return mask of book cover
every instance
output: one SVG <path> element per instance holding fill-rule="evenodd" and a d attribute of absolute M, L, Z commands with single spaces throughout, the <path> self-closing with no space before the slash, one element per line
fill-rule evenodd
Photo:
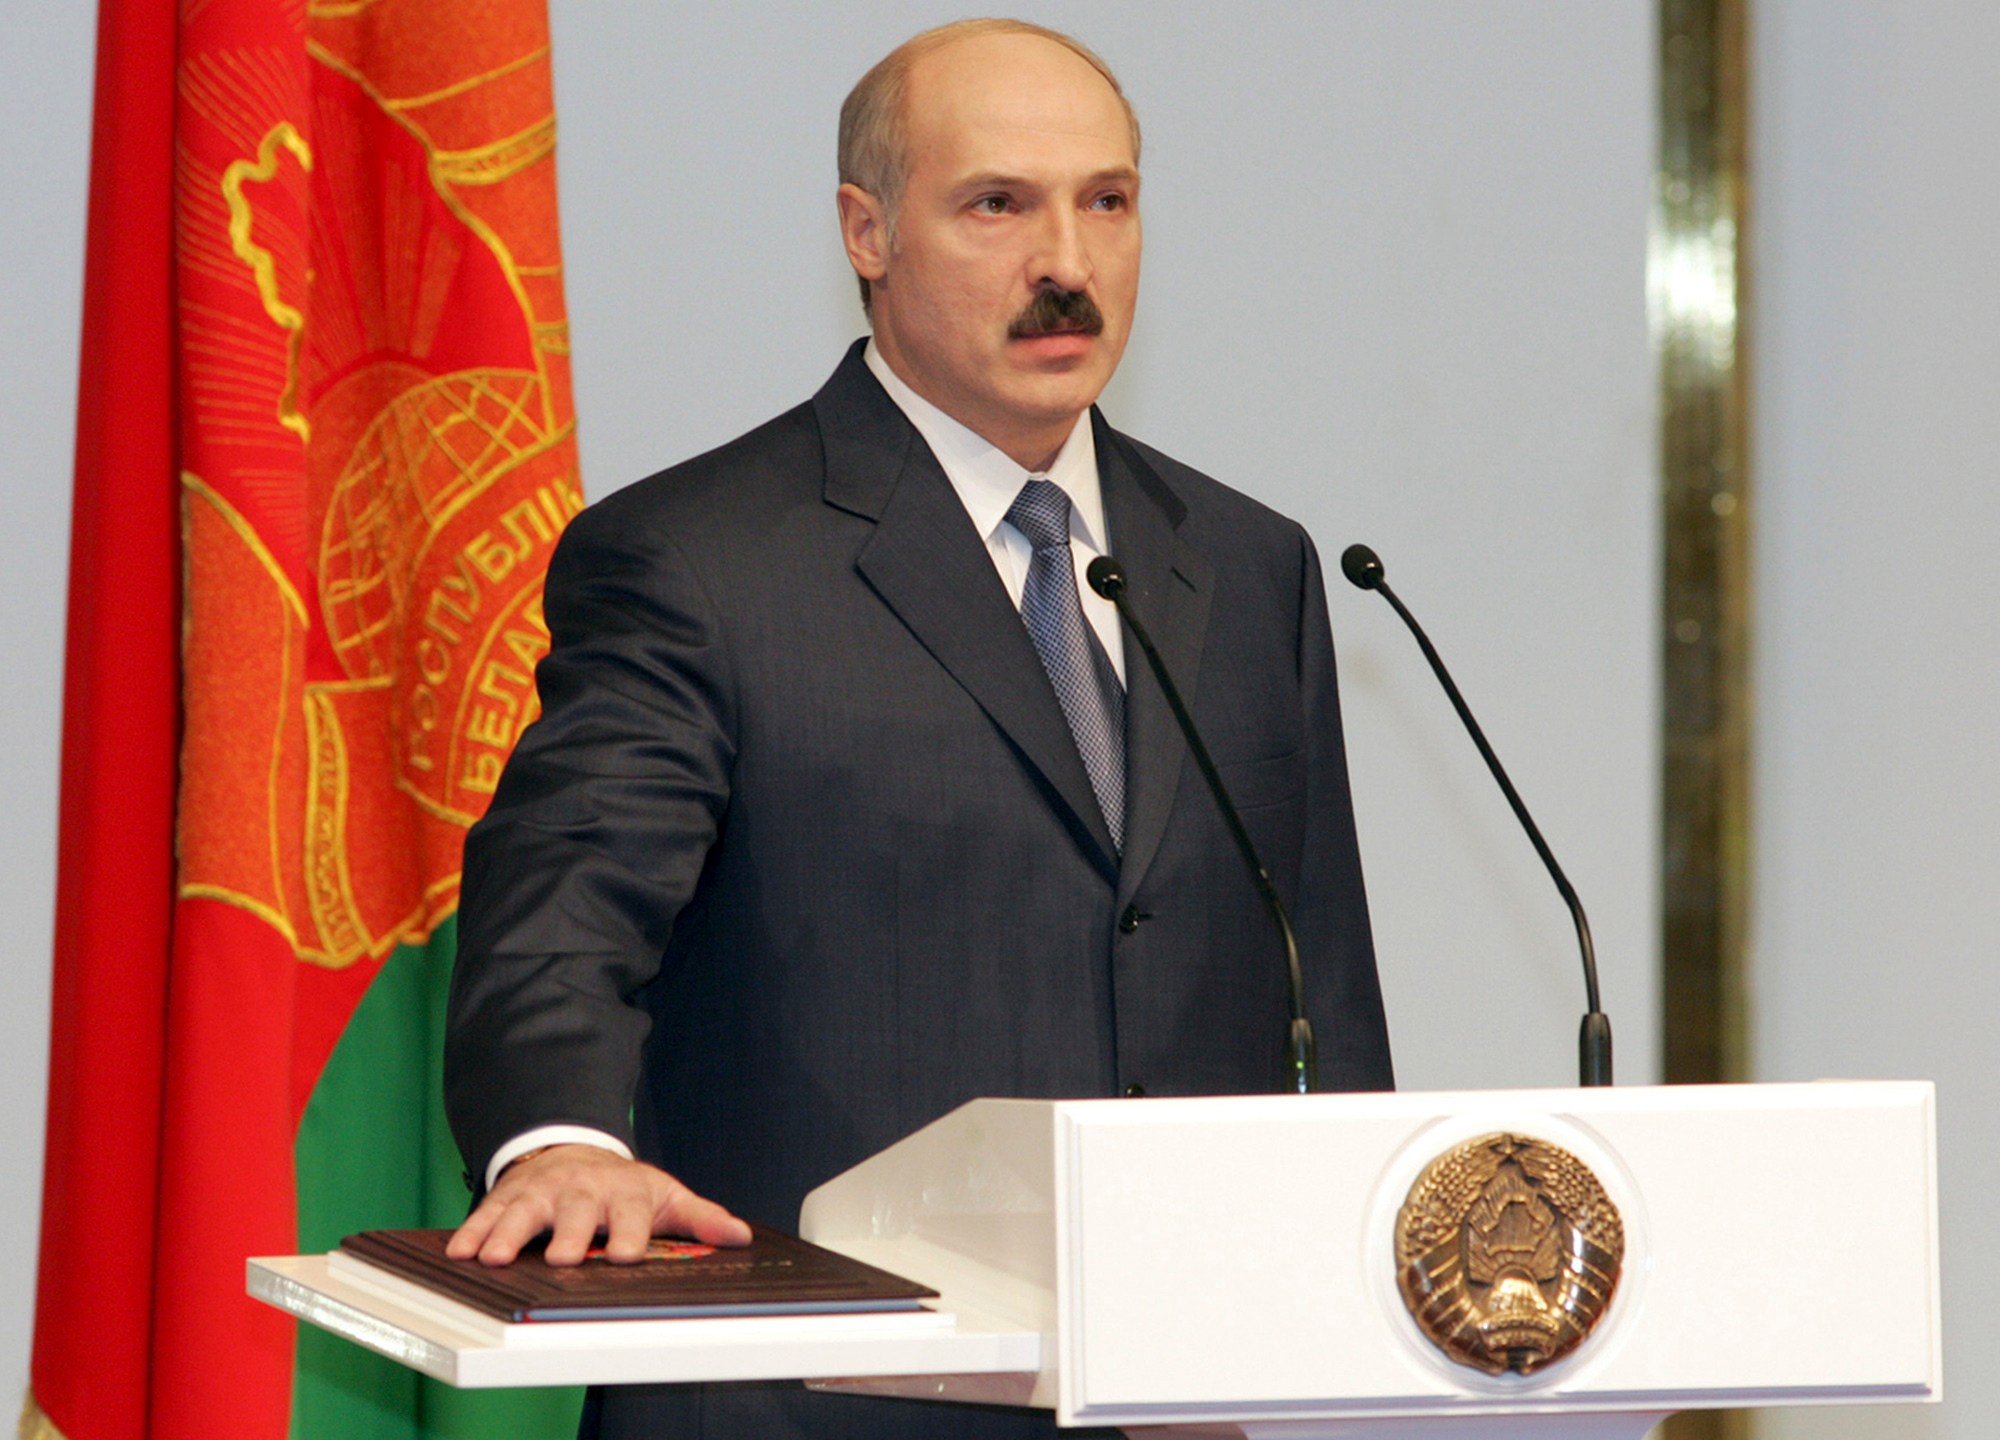
<path fill-rule="evenodd" d="M 655 1237 L 644 1261 L 615 1265 L 594 1248 L 580 1266 L 550 1267 L 540 1258 L 544 1242 L 536 1241 L 515 1263 L 500 1268 L 448 1258 L 444 1250 L 452 1231 L 445 1229 L 373 1230 L 346 1237 L 341 1251 L 502 1320 L 519 1322 L 875 1312 L 919 1309 L 936 1291 L 774 1229 L 754 1224 L 749 1246 L 723 1247 Z"/>

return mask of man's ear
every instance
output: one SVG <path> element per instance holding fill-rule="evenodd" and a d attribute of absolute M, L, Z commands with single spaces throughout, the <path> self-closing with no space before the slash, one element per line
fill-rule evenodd
<path fill-rule="evenodd" d="M 889 251 L 886 210 L 879 198 L 851 183 L 839 185 L 836 197 L 844 246 L 852 267 L 860 278 L 871 283 L 878 282 L 887 274 Z"/>

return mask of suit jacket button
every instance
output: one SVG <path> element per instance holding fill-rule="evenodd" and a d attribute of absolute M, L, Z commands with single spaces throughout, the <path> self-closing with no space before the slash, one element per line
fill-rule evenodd
<path fill-rule="evenodd" d="M 1144 1097 L 1147 1093 L 1145 1088 L 1142 1084 L 1132 1083 L 1126 1086 L 1124 1090 L 1125 1096 L 1135 1098 Z"/>
<path fill-rule="evenodd" d="M 1129 935 L 1133 933 L 1138 929 L 1141 922 L 1148 917 L 1137 910 L 1135 906 L 1128 905 L 1118 919 L 1118 928 L 1121 933 Z"/>

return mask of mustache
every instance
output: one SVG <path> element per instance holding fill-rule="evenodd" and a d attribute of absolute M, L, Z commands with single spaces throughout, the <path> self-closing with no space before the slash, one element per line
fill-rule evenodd
<path fill-rule="evenodd" d="M 1104 321 L 1101 311 L 1086 293 L 1047 288 L 1038 292 L 1030 303 L 1011 323 L 1008 330 L 1008 339 L 1020 339 L 1052 333 L 1074 331 L 1094 336 L 1102 332 Z"/>

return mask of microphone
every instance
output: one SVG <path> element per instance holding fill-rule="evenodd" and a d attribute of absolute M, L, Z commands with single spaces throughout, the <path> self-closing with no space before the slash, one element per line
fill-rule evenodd
<path fill-rule="evenodd" d="M 1341 571 L 1356 588 L 1380 592 L 1410 630 L 1570 910 L 1579 941 L 1585 978 L 1588 1010 L 1581 1023 L 1579 1038 L 1580 1084 L 1586 1087 L 1612 1084 L 1612 1035 L 1609 1017 L 1602 1012 L 1593 943 L 1584 909 L 1425 632 L 1387 583 L 1383 564 L 1371 547 L 1358 543 L 1348 546 L 1341 556 Z"/>
<path fill-rule="evenodd" d="M 1276 922 L 1286 950 L 1289 1020 L 1282 1067 L 1288 1088 L 1305 1095 L 1319 1090 L 1315 1036 L 1304 1006 L 1302 972 L 1296 939 L 1288 914 L 1241 818 L 1155 645 L 1130 606 L 1123 566 L 1112 556 L 1099 556 L 1088 565 L 1085 578 L 1096 594 L 1113 603 L 1144 655 L 1259 892 Z"/>

